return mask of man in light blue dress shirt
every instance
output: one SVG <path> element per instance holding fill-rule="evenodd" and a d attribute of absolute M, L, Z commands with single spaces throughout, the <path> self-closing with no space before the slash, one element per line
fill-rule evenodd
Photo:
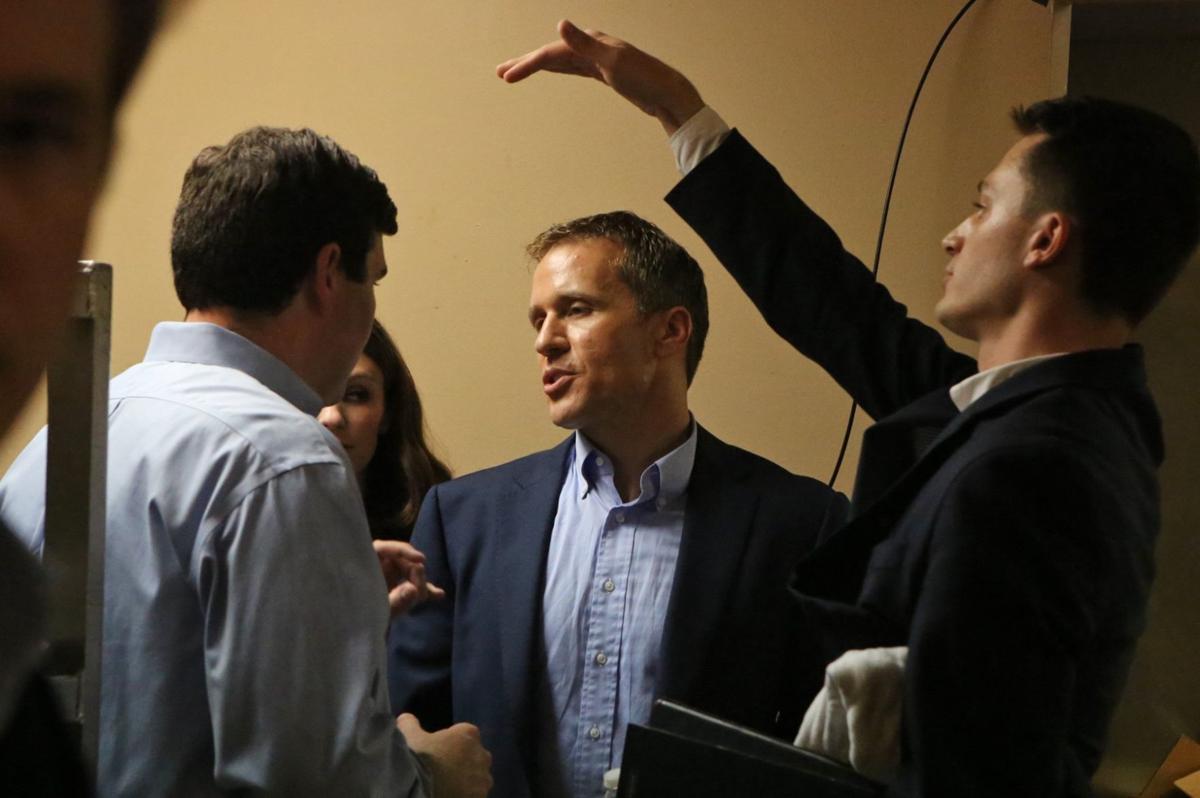
<path fill-rule="evenodd" d="M 383 677 L 388 587 L 399 604 L 427 593 L 418 556 L 397 550 L 408 584 L 386 587 L 345 451 L 315 418 L 322 405 L 337 400 L 365 341 L 375 312 L 374 284 L 387 272 L 380 236 L 396 232 L 395 207 L 375 173 L 333 142 L 310 131 L 254 128 L 201 153 L 187 173 L 173 228 L 172 264 L 187 322 L 157 325 L 144 361 L 114 379 L 110 388 L 107 543 L 98 789 L 103 796 L 212 795 L 247 792 L 287 795 L 432 795 L 483 795 L 489 786 L 488 757 L 470 726 L 427 735 L 413 718 L 402 718 L 403 735 L 388 710 Z M 0 486 L 0 517 L 35 550 L 40 547 L 44 517 L 45 430 L 18 459 Z"/>
<path fill-rule="evenodd" d="M 654 698 L 671 697 L 779 736 L 793 736 L 805 704 L 796 697 L 808 654 L 783 590 L 791 564 L 814 544 L 823 525 L 840 519 L 846 502 L 830 489 L 718 440 L 692 420 L 687 392 L 698 367 L 708 326 L 706 290 L 698 263 L 657 227 L 627 212 L 589 216 L 550 228 L 529 246 L 534 270 L 529 310 L 550 418 L 574 433 L 554 449 L 439 485 L 426 498 L 412 540 L 426 555 L 429 578 L 446 588 L 447 601 L 427 604 L 395 622 L 389 640 L 393 710 L 417 712 L 431 727 L 471 720 L 494 755 L 495 796 L 600 796 L 604 772 L 620 765 L 627 724 L 646 722 Z"/>

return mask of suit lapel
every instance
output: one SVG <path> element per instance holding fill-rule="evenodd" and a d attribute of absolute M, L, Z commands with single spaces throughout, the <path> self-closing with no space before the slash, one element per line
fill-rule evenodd
<path fill-rule="evenodd" d="M 538 657 L 538 632 L 542 628 L 541 605 L 548 548 L 563 478 L 565 461 L 575 438 L 570 435 L 563 443 L 535 459 L 528 468 L 517 474 L 498 498 L 494 528 L 500 532 L 496 551 L 495 596 L 499 628 L 505 704 L 519 731 L 518 746 L 528 761 L 535 747 L 531 745 L 536 709 L 532 702 Z"/>
<path fill-rule="evenodd" d="M 1000 405 L 1014 402 L 1017 398 L 992 397 L 1003 385 L 984 398 L 993 398 L 985 406 L 981 400 L 964 412 L 957 412 L 944 390 L 929 395 L 875 425 L 865 433 L 861 461 L 875 460 L 884 464 L 876 467 L 882 473 L 869 475 L 867 495 L 860 496 L 857 480 L 849 522 L 796 567 L 793 588 L 805 595 L 846 603 L 855 603 L 861 588 L 872 549 L 890 535 L 919 490 L 960 446 L 978 420 Z M 945 404 L 949 404 L 949 414 L 942 413 L 942 429 L 934 434 L 938 413 L 945 410 Z M 873 466 L 860 466 L 859 478 Z M 891 480 L 883 482 L 890 465 Z M 879 434 L 871 435 L 877 426 L 881 429 Z M 866 446 L 870 435 L 873 446 Z M 899 451 L 888 451 L 889 446 Z"/>
<path fill-rule="evenodd" d="M 851 520 L 797 567 L 792 587 L 804 594 L 837 601 L 854 602 L 858 596 L 872 548 L 890 535 L 918 492 L 961 445 L 980 421 L 999 415 L 1039 393 L 1066 385 L 1086 386 L 1101 391 L 1119 390 L 1137 395 L 1145 393 L 1140 349 L 1132 345 L 1120 350 L 1095 350 L 1062 356 L 1033 366 L 992 389 L 962 412 L 954 415 L 907 470 L 897 474 L 889 486 L 881 476 L 872 476 L 868 494 L 860 498 L 856 484 Z M 867 450 L 867 438 L 874 427 L 865 434 L 861 460 L 880 459 L 896 469 L 906 456 L 882 451 L 888 443 L 902 448 L 896 429 L 919 427 L 934 421 L 949 390 L 938 390 L 878 423 L 886 432 L 876 438 L 876 451 Z"/>
<path fill-rule="evenodd" d="M 688 487 L 682 539 L 663 636 L 662 651 L 663 672 L 657 690 L 659 696 L 686 697 L 705 662 L 715 629 L 714 620 L 722 615 L 738 573 L 756 509 L 757 495 L 746 487 L 744 475 L 733 460 L 725 456 L 726 446 L 700 427 L 695 461 Z"/>
<path fill-rule="evenodd" d="M 864 434 L 860 458 L 852 495 L 851 518 L 857 517 L 866 508 L 873 504 L 911 468 L 959 413 L 946 392 L 937 390 L 868 428 Z"/>

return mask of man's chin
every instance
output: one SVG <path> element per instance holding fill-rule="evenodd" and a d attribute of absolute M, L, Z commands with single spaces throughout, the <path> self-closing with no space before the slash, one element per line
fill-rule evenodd
<path fill-rule="evenodd" d="M 578 414 L 569 408 L 556 408 L 553 402 L 549 408 L 549 418 L 554 425 L 563 429 L 570 430 L 576 430 L 580 429 L 582 420 Z"/>
<path fill-rule="evenodd" d="M 938 323 L 948 331 L 956 335 L 966 338 L 971 337 L 966 333 L 967 325 L 961 315 L 955 312 L 954 307 L 943 298 L 934 308 L 934 315 Z"/>
<path fill-rule="evenodd" d="M 960 318 L 952 318 L 944 321 L 940 319 L 939 320 L 946 331 L 966 341 L 978 344 L 979 340 L 979 335 L 976 327 L 968 322 Z"/>

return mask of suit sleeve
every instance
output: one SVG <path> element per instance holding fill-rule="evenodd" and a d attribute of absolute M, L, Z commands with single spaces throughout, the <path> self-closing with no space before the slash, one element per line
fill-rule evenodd
<path fill-rule="evenodd" d="M 822 687 L 827 659 L 819 643 L 821 638 L 787 589 L 782 604 L 786 609 L 787 655 L 780 658 L 782 697 L 772 733 L 791 742 L 800 726 L 807 708 Z M 829 500 L 811 543 L 799 552 L 799 558 L 807 557 L 825 539 L 844 524 L 849 510 L 849 501 L 845 495 L 822 486 L 828 494 Z"/>
<path fill-rule="evenodd" d="M 724 143 L 685 177 L 665 199 L 702 238 L 751 299 L 774 331 L 821 366 L 875 418 L 883 417 L 923 395 L 959 381 L 975 371 L 975 361 L 951 349 L 935 330 L 908 317 L 906 308 L 894 299 L 861 262 L 845 250 L 835 232 L 785 184 L 778 172 L 735 130 Z"/>
<path fill-rule="evenodd" d="M 1083 794 L 1103 741 L 1081 739 L 1076 732 L 1083 717 L 1105 717 L 1115 704 L 1139 627 L 1147 580 L 1138 571 L 1148 566 L 1149 544 L 1135 538 L 1137 525 L 1095 464 L 1059 447 L 1048 445 L 993 452 L 962 471 L 939 511 L 924 580 L 910 628 L 900 772 L 890 796 L 1042 796 Z"/>
<path fill-rule="evenodd" d="M 444 599 L 425 603 L 393 621 L 388 638 L 389 657 L 388 680 L 393 713 L 409 712 L 416 715 L 427 730 L 440 729 L 452 725 L 451 661 L 456 590 L 449 566 L 442 519 L 439 490 L 436 486 L 426 495 L 410 542 L 426 556 L 426 572 L 429 579 L 447 592 Z"/>

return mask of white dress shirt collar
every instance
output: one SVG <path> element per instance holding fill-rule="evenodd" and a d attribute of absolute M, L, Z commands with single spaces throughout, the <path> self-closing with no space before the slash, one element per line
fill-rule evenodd
<path fill-rule="evenodd" d="M 1055 353 L 1016 360 L 979 372 L 949 388 L 950 398 L 961 413 L 986 393 L 1017 374 L 1040 362 L 1061 356 L 1066 353 Z"/>

